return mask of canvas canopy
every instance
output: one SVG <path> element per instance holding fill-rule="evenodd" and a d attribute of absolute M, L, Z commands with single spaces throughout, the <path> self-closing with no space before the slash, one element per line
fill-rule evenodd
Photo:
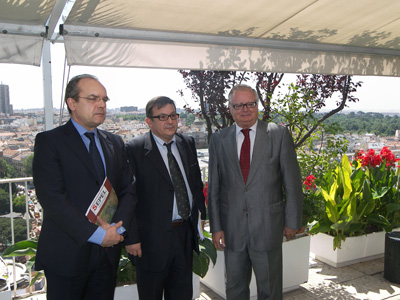
<path fill-rule="evenodd" d="M 43 42 L 47 40 L 64 43 L 69 65 L 190 69 L 237 70 L 276 72 L 372 75 L 400 76 L 400 1 L 394 0 L 373 1 L 369 0 L 299 0 L 253 0 L 244 2 L 240 0 L 205 0 L 199 1 L 177 0 L 84 0 L 69 1 L 65 0 L 0 0 L 0 62 L 39 65 Z M 57 27 L 60 22 L 63 28 Z"/>

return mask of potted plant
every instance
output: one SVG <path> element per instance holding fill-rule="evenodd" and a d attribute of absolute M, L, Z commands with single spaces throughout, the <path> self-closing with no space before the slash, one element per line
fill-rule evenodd
<path fill-rule="evenodd" d="M 44 273 L 43 271 L 33 271 L 32 269 L 34 265 L 37 246 L 37 241 L 38 240 L 35 239 L 31 240 L 26 240 L 18 242 L 13 245 L 12 245 L 6 249 L 5 250 L 2 255 L 4 257 L 12 257 L 27 256 L 31 258 L 26 262 L 27 268 L 27 270 L 31 271 L 34 276 L 30 282 L 30 286 L 34 284 L 37 280 L 43 277 Z"/>
<path fill-rule="evenodd" d="M 366 153 L 359 151 L 352 165 L 345 154 L 342 158 L 341 164 L 333 170 L 327 172 L 318 182 L 317 189 L 323 195 L 325 206 L 324 213 L 310 231 L 311 234 L 324 233 L 329 236 L 318 235 L 311 238 L 311 252 L 319 252 L 318 258 L 332 265 L 337 266 L 376 257 L 378 255 L 383 255 L 384 233 L 380 239 L 377 234 L 370 235 L 383 241 L 368 242 L 366 234 L 377 232 L 391 231 L 400 225 L 400 196 L 398 190 L 400 169 L 396 168 L 398 159 L 386 147 L 377 155 L 372 149 Z M 330 239 L 336 256 L 346 240 L 357 236 L 365 240 L 356 242 L 357 247 L 364 244 L 363 248 L 352 252 L 347 262 L 329 262 L 330 259 L 324 260 L 322 255 L 326 255 L 328 251 L 326 244 Z M 316 240 L 323 239 L 319 246 L 325 244 L 322 249 L 318 249 Z M 378 250 L 372 251 L 373 247 L 378 245 Z M 356 258 L 363 252 L 364 257 Z"/>
<path fill-rule="evenodd" d="M 117 276 L 117 287 L 115 297 L 115 299 L 126 299 L 126 295 L 134 299 L 138 299 L 136 285 L 136 275 L 134 266 L 127 257 L 125 249 L 123 247 L 121 254 Z M 205 230 L 204 234 L 206 238 L 203 241 L 199 240 L 200 253 L 193 252 L 193 273 L 197 276 L 204 277 L 208 270 L 211 261 L 215 265 L 217 256 L 216 251 L 212 243 L 209 239 L 209 235 Z M 27 268 L 31 270 L 35 262 L 35 258 L 37 246 L 37 240 L 23 240 L 9 247 L 4 251 L 2 256 L 5 257 L 32 256 L 27 263 Z M 40 278 L 44 276 L 44 271 L 39 271 L 34 273 L 35 274 L 29 285 L 32 285 Z"/>
<path fill-rule="evenodd" d="M 317 189 L 316 184 L 316 177 L 312 174 L 307 176 L 303 183 L 303 193 L 304 197 L 302 215 L 302 228 L 299 233 L 306 231 L 308 226 L 310 226 L 314 223 L 319 220 L 319 218 L 323 212 L 323 198 L 321 194 Z"/>

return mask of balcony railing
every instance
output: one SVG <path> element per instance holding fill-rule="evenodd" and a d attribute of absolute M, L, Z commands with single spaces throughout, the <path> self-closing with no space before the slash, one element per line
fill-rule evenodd
<path fill-rule="evenodd" d="M 26 177 L 22 178 L 0 179 L 0 186 L 8 184 L 9 188 L 9 195 L 10 213 L 8 217 L 10 218 L 11 232 L 11 245 L 15 244 L 14 219 L 13 200 L 12 189 L 13 191 L 12 184 L 20 184 L 24 186 L 25 196 L 25 206 L 26 210 L 25 217 L 27 231 L 26 234 L 26 239 L 31 239 L 30 224 L 31 219 L 34 219 L 30 216 L 29 209 L 29 205 L 30 197 L 28 194 L 28 183 L 34 179 L 31 177 Z M 16 268 L 15 259 L 13 256 L 13 293 L 14 297 L 17 297 L 17 289 Z M 208 165 L 207 167 L 203 164 L 201 167 L 202 181 L 206 182 L 208 178 Z M 29 287 L 29 291 L 26 296 L 33 294 L 33 291 Z M 31 272 L 29 272 L 29 283 L 31 280 Z M 25 295 L 18 294 L 18 298 Z"/>
<path fill-rule="evenodd" d="M 26 239 L 31 239 L 30 230 L 30 221 L 31 219 L 29 211 L 29 202 L 28 187 L 28 183 L 34 179 L 31 177 L 25 177 L 23 178 L 0 179 L 0 185 L 2 186 L 8 184 L 9 188 L 9 194 L 10 214 L 9 214 L 11 229 L 11 244 L 15 244 L 14 220 L 13 200 L 12 189 L 13 191 L 12 184 L 19 184 L 24 186 L 25 202 L 25 206 L 26 214 L 25 212 L 26 228 L 27 228 L 26 235 Z M 17 275 L 16 268 L 15 259 L 13 256 L 13 279 L 12 277 L 13 283 L 13 293 L 15 298 L 17 295 L 17 282 L 16 273 Z M 29 283 L 31 280 L 31 272 L 29 272 Z M 28 294 L 31 294 L 31 288 Z"/>

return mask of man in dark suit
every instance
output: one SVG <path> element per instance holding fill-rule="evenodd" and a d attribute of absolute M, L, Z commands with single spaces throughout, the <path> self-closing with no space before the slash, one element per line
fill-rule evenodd
<path fill-rule="evenodd" d="M 174 101 L 166 97 L 156 97 L 149 101 L 146 107 L 146 122 L 150 128 L 150 132 L 129 142 L 127 148 L 128 159 L 137 180 L 137 187 L 138 203 L 125 245 L 128 252 L 133 255 L 132 260 L 136 266 L 136 270 L 139 298 L 143 300 L 161 300 L 163 295 L 165 300 L 192 300 L 192 260 L 193 250 L 198 251 L 198 211 L 200 210 L 203 221 L 206 215 L 202 181 L 193 138 L 176 133 L 178 125 L 178 116 Z M 179 181 L 176 168 L 181 171 L 184 181 L 183 186 L 178 186 Z M 174 157 L 179 166 L 169 165 Z M 187 204 L 187 210 L 183 209 Z M 181 194 L 186 191 L 185 196 Z"/>
<path fill-rule="evenodd" d="M 39 239 L 36 260 L 36 270 L 44 270 L 47 282 L 47 299 L 61 300 L 96 299 L 112 300 L 116 283 L 116 273 L 120 255 L 124 228 L 128 227 L 132 218 L 136 202 L 133 187 L 133 175 L 127 161 L 123 142 L 120 137 L 97 128 L 106 118 L 106 103 L 109 99 L 103 85 L 92 75 L 79 75 L 70 80 L 66 88 L 65 99 L 71 118 L 66 124 L 52 130 L 40 133 L 36 136 L 33 165 L 33 175 L 36 192 L 44 213 L 42 229 Z M 85 215 L 87 210 L 103 183 L 105 176 L 109 179 L 118 197 L 118 206 L 110 225 L 98 217 L 99 226 L 90 222 Z M 89 151 L 96 154 L 100 161 L 96 164 Z M 92 133 L 93 142 L 85 133 Z M 95 165 L 99 165 L 98 171 Z"/>
<path fill-rule="evenodd" d="M 212 135 L 209 147 L 209 166 L 208 205 L 213 243 L 217 249 L 224 249 L 226 276 L 226 294 L 228 300 L 240 300 L 249 299 L 249 285 L 253 268 L 256 278 L 258 299 L 282 300 L 282 246 L 283 234 L 289 239 L 293 237 L 301 225 L 302 205 L 303 201 L 300 170 L 292 138 L 288 130 L 283 126 L 258 120 L 258 98 L 255 90 L 245 84 L 233 87 L 229 95 L 229 107 L 236 124 Z"/>

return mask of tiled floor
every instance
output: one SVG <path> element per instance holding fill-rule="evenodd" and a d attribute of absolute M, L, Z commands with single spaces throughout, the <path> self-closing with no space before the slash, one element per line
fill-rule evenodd
<path fill-rule="evenodd" d="M 379 300 L 388 299 L 393 300 L 400 299 L 400 284 L 395 284 L 390 282 L 383 278 L 384 270 L 384 259 L 383 258 L 356 264 L 350 266 L 339 268 L 335 268 L 318 261 L 310 260 L 310 265 L 308 282 L 300 285 L 299 289 L 285 294 L 283 300 L 304 300 L 327 299 L 336 299 L 340 300 L 351 299 Z M 201 284 L 200 288 L 201 294 L 197 300 L 222 300 L 223 298 L 214 293 L 205 286 Z"/>

